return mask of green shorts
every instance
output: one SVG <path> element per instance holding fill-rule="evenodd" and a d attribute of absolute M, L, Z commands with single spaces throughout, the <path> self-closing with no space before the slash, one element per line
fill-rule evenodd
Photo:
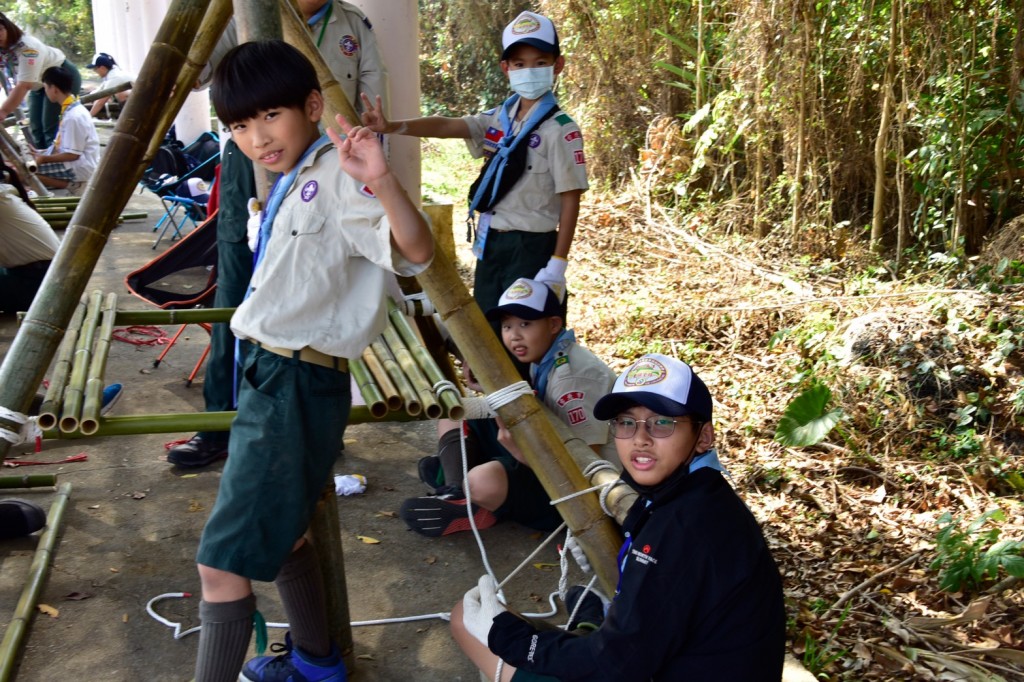
<path fill-rule="evenodd" d="M 495 516 L 502 521 L 511 520 L 541 531 L 552 531 L 561 524 L 562 519 L 556 508 L 550 504 L 550 499 L 533 470 L 515 459 L 497 440 L 497 423 L 492 419 L 475 419 L 468 422 L 471 430 L 479 440 L 481 450 L 488 459 L 501 462 L 508 478 L 508 493 L 505 503 L 495 511 Z"/>
<path fill-rule="evenodd" d="M 559 678 L 551 676 L 538 674 L 517 669 L 512 678 L 511 677 L 511 682 L 559 682 Z"/>
<path fill-rule="evenodd" d="M 316 503 L 333 471 L 334 462 L 342 446 L 344 429 L 351 405 L 350 374 L 276 355 L 255 347 L 247 354 L 242 372 L 237 414 L 231 428 L 228 456 L 213 509 L 203 531 L 196 562 L 257 581 L 273 581 L 297 540 L 308 528 Z"/>

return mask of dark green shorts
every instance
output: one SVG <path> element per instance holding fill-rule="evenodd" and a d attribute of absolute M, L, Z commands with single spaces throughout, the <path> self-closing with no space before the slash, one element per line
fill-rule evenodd
<path fill-rule="evenodd" d="M 347 373 L 276 355 L 255 347 L 247 354 L 242 372 L 237 416 L 232 424 L 228 456 L 213 510 L 203 531 L 196 562 L 255 580 L 273 581 L 295 543 L 309 525 L 317 501 L 333 470 L 333 465 L 342 445 L 343 433 L 351 405 L 350 379 Z"/>
<path fill-rule="evenodd" d="M 555 677 L 525 671 L 517 669 L 512 678 L 511 677 L 511 682 L 559 682 L 559 679 Z"/>
<path fill-rule="evenodd" d="M 545 267 L 553 254 L 557 241 L 557 231 L 534 233 L 519 231 L 497 232 L 492 230 L 487 236 L 484 259 L 476 261 L 473 296 L 484 313 L 496 306 L 501 295 L 515 280 L 521 277 L 532 278 Z"/>

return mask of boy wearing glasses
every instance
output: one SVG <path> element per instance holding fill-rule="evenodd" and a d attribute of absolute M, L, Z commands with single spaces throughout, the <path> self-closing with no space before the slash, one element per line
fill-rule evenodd
<path fill-rule="evenodd" d="M 437 426 L 440 437 L 438 454 L 425 457 L 419 463 L 420 479 L 435 490 L 434 496 L 411 498 L 403 503 L 399 514 L 412 530 L 432 538 L 470 529 L 462 476 L 461 425 L 466 424 L 468 481 L 477 528 L 489 528 L 501 520 L 512 520 L 540 531 L 554 530 L 562 521 L 537 477 L 527 465 L 509 433 L 499 419 L 482 419 L 461 423 L 442 419 Z M 529 366 L 531 384 L 540 400 L 561 418 L 577 437 L 606 459 L 615 458 L 606 425 L 594 417 L 593 410 L 598 398 L 607 393 L 616 376 L 596 355 L 576 343 L 573 331 L 564 327 L 564 304 L 551 285 L 522 277 L 505 290 L 498 302 L 485 316 L 499 324 L 504 345 L 515 358 Z"/>
<path fill-rule="evenodd" d="M 713 445 L 712 402 L 708 388 L 686 363 L 657 353 L 641 357 L 617 379 L 611 392 L 596 403 L 595 417 L 609 420 L 623 471 L 621 478 L 641 495 L 624 521 L 625 542 L 619 556 L 620 582 L 603 622 L 594 633 L 582 637 L 560 630 L 542 630 L 504 609 L 493 595 L 475 588 L 453 609 L 451 622 L 454 639 L 481 670 L 493 676 L 500 657 L 504 662 L 501 680 L 733 680 L 776 682 L 781 678 L 785 641 L 785 614 L 780 576 L 756 519 L 725 480 Z"/>

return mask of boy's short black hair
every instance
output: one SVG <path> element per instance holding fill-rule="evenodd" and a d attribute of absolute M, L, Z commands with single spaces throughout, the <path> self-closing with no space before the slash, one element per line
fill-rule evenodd
<path fill-rule="evenodd" d="M 74 87 L 73 77 L 69 71 L 62 66 L 48 67 L 41 76 L 41 80 L 44 84 L 53 86 L 65 93 L 70 93 Z"/>
<path fill-rule="evenodd" d="M 280 39 L 243 43 L 230 50 L 216 67 L 211 86 L 213 104 L 218 116 L 224 124 L 229 125 L 254 117 L 260 112 L 276 108 L 303 108 L 311 91 L 321 89 L 314 67 L 298 49 Z"/>

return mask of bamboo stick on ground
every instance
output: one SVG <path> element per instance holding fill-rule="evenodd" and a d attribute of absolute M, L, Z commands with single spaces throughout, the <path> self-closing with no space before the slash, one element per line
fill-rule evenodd
<path fill-rule="evenodd" d="M 79 429 L 83 435 L 91 435 L 97 430 L 101 412 L 104 384 L 104 375 L 112 337 L 117 303 L 117 294 L 112 292 L 107 294 L 102 313 L 102 320 L 99 330 L 99 334 L 95 341 L 93 355 L 89 368 Z"/>
<path fill-rule="evenodd" d="M 56 425 L 63 398 L 64 393 L 71 370 L 78 338 L 87 307 L 87 298 L 82 298 L 72 317 L 62 343 L 53 375 L 41 406 L 37 422 L 38 426 L 44 430 L 51 429 Z"/>
<path fill-rule="evenodd" d="M 422 411 L 422 407 L 415 390 L 402 370 L 389 348 L 382 338 L 378 337 L 371 344 L 370 348 L 391 379 L 401 396 L 407 413 L 411 416 L 418 416 Z"/>
<path fill-rule="evenodd" d="M 80 331 L 73 361 L 71 374 L 64 395 L 59 424 L 60 430 L 69 433 L 77 429 L 83 401 L 85 386 L 91 361 L 93 344 L 102 303 L 102 292 L 94 291 L 90 297 L 88 308 Z"/>
<path fill-rule="evenodd" d="M 0 476 L 0 489 L 42 487 L 55 486 L 57 478 L 56 474 L 27 474 L 23 475 L 18 475 Z"/>
<path fill-rule="evenodd" d="M 71 491 L 71 483 L 62 483 L 47 515 L 47 524 L 39 539 L 27 579 L 16 607 L 15 612 L 8 624 L 3 639 L 0 643 L 0 682 L 6 682 L 11 679 L 20 646 L 26 634 L 49 570 L 60 527 Z"/>
<path fill-rule="evenodd" d="M 382 336 L 398 362 L 403 372 L 409 380 L 417 394 L 426 416 L 431 419 L 437 419 L 444 413 L 432 390 L 431 385 L 397 332 L 392 325 L 388 324 L 383 331 Z"/>
<path fill-rule="evenodd" d="M 372 375 L 377 385 L 384 396 L 389 411 L 396 411 L 401 409 L 403 405 L 403 400 L 397 389 L 378 359 L 370 348 L 365 348 L 362 354 L 362 360 Z"/>
<path fill-rule="evenodd" d="M 464 417 L 465 411 L 461 404 L 461 396 L 454 384 L 450 383 L 436 363 L 434 358 L 424 346 L 404 315 L 392 299 L 388 299 L 389 318 L 393 326 L 409 349 L 421 370 L 423 371 L 443 409 L 445 418 L 456 420 L 460 420 Z"/>
<path fill-rule="evenodd" d="M 388 412 L 388 405 L 380 389 L 375 383 L 372 375 L 364 362 L 359 358 L 352 358 L 349 362 L 349 368 L 363 399 L 371 414 L 378 418 L 384 417 Z"/>

